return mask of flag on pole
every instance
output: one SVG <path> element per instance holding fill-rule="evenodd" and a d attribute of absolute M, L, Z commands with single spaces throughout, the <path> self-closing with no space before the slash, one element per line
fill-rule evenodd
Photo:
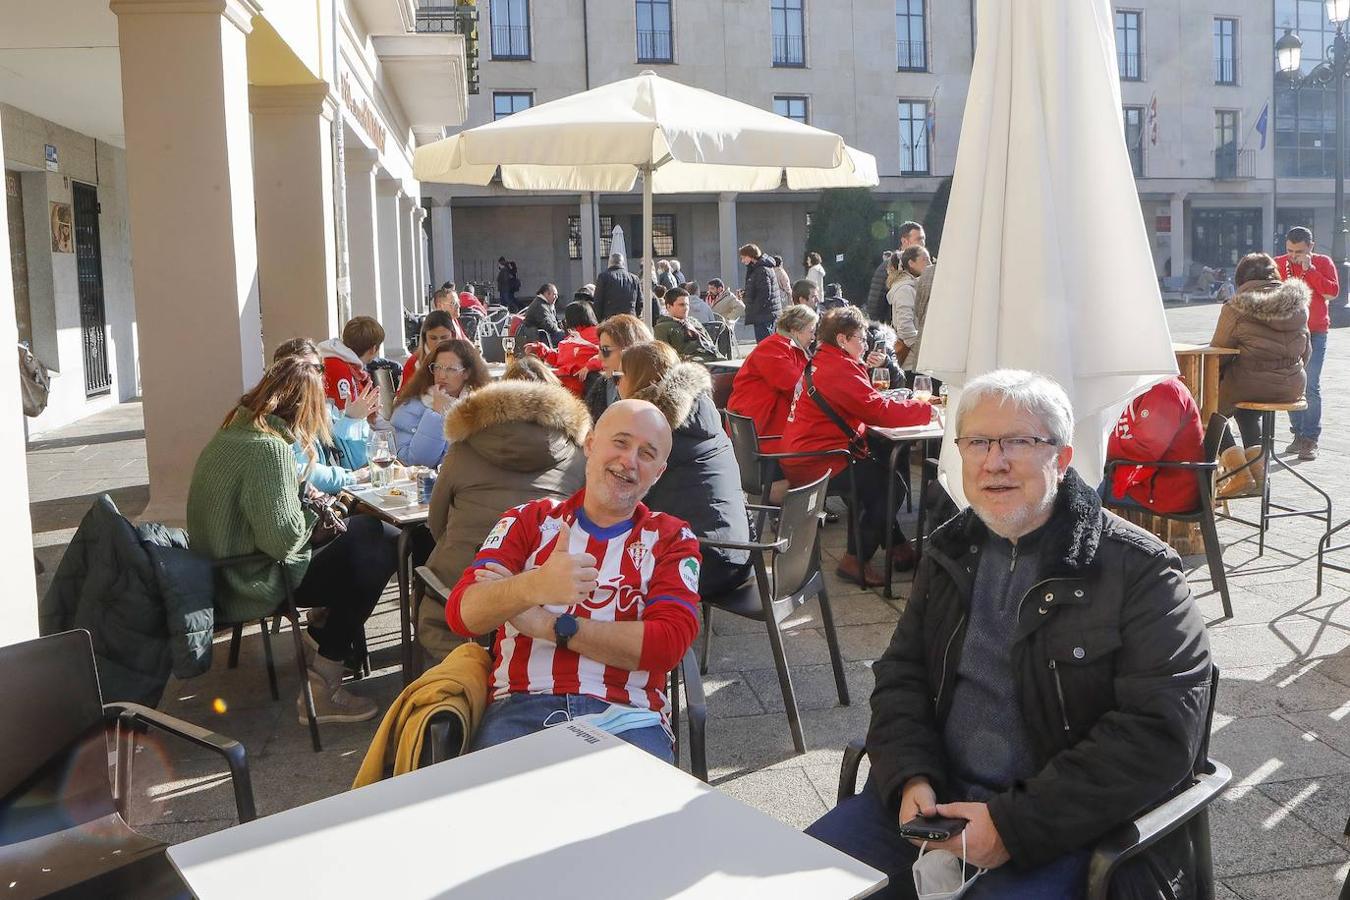
<path fill-rule="evenodd" d="M 1267 141 L 1269 102 L 1267 102 L 1260 114 L 1257 120 L 1255 127 L 1261 138 L 1260 149 L 1264 151 Z"/>
<path fill-rule="evenodd" d="M 1158 142 L 1157 103 L 1156 92 L 1152 97 L 1149 104 L 1147 117 L 1148 121 L 1148 129 L 1150 144 L 1156 146 Z"/>
<path fill-rule="evenodd" d="M 926 127 L 929 139 L 934 145 L 936 141 L 936 108 L 938 96 L 940 92 L 940 84 L 935 90 L 933 95 L 928 104 L 928 110 L 926 118 Z"/>

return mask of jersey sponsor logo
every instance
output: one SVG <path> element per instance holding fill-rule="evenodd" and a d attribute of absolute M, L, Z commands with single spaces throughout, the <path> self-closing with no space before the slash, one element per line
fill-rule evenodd
<path fill-rule="evenodd" d="M 589 597 L 581 602 L 578 607 L 593 611 L 601 610 L 613 605 L 615 609 L 615 617 L 631 612 L 645 597 L 640 589 L 616 579 L 616 580 L 599 584 Z"/>
<path fill-rule="evenodd" d="M 550 538 L 558 533 L 562 527 L 562 523 L 561 519 L 550 518 L 544 520 L 540 527 L 540 531 L 544 544 Z"/>
<path fill-rule="evenodd" d="M 687 526 L 681 529 L 680 536 L 682 539 L 693 540 L 698 540 L 692 529 Z"/>
<path fill-rule="evenodd" d="M 516 519 L 512 517 L 505 517 L 497 522 L 484 541 L 481 548 L 484 550 L 500 548 Z"/>
<path fill-rule="evenodd" d="M 697 593 L 699 580 L 700 566 L 698 559 L 690 557 L 681 561 L 678 567 L 682 581 L 691 592 Z"/>

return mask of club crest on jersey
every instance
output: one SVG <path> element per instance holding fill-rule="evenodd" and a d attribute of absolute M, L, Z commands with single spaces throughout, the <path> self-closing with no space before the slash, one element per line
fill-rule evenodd
<path fill-rule="evenodd" d="M 352 393 L 351 386 L 348 380 L 342 379 L 337 382 L 337 391 L 339 398 L 345 402 L 351 399 Z"/>
<path fill-rule="evenodd" d="M 700 566 L 698 559 L 691 557 L 681 561 L 679 565 L 679 570 L 681 578 L 686 587 L 691 591 L 697 593 L 699 580 Z"/>
<path fill-rule="evenodd" d="M 628 546 L 627 553 L 635 569 L 641 569 L 642 564 L 648 553 L 648 549 L 643 543 L 633 543 Z"/>
<path fill-rule="evenodd" d="M 496 549 L 501 547 L 509 531 L 516 521 L 514 517 L 505 517 L 498 521 L 486 538 L 483 543 L 481 549 Z"/>

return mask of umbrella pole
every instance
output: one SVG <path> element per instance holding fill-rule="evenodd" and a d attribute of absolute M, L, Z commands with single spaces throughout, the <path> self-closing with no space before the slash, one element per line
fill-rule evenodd
<path fill-rule="evenodd" d="M 655 325 L 654 301 L 652 292 L 654 265 L 652 257 L 653 239 L 653 187 L 652 182 L 654 165 L 643 165 L 640 169 L 643 181 L 642 207 L 644 251 L 642 265 L 642 294 L 644 301 L 644 309 L 643 318 L 650 327 Z"/>

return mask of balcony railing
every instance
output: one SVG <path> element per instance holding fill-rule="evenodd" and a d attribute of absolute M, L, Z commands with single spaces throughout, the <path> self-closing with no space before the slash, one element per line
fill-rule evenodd
<path fill-rule="evenodd" d="M 927 71 L 926 46 L 922 41 L 898 41 L 896 42 L 897 58 L 897 69 L 908 71 Z"/>
<path fill-rule="evenodd" d="M 1233 147 L 1222 147 L 1214 150 L 1215 174 L 1215 179 L 1244 179 L 1253 177 L 1255 151 L 1248 149 L 1237 149 Z"/>
<path fill-rule="evenodd" d="M 1142 79 L 1142 71 L 1141 58 L 1139 54 L 1118 50 L 1118 56 L 1119 76 L 1122 80 L 1137 81 Z"/>
<path fill-rule="evenodd" d="M 637 62 L 646 62 L 668 63 L 673 62 L 673 38 L 671 30 L 646 30 L 638 29 L 637 34 Z"/>
<path fill-rule="evenodd" d="M 1236 85 L 1236 60 L 1230 56 L 1215 57 L 1215 83 L 1221 85 Z"/>
<path fill-rule="evenodd" d="M 528 60 L 530 56 L 530 26 L 494 25 L 491 30 L 492 44 L 492 58 L 498 60 Z"/>
<path fill-rule="evenodd" d="M 773 52 L 772 65 L 779 67 L 805 67 L 805 39 L 803 35 L 793 35 L 773 34 Z"/>
<path fill-rule="evenodd" d="M 415 30 L 420 33 L 441 33 L 458 34 L 465 37 L 466 53 L 466 77 L 469 94 L 478 94 L 480 85 L 479 73 L 478 16 L 477 7 L 457 2 L 436 2 L 432 0 L 421 0 L 416 12 Z"/>

